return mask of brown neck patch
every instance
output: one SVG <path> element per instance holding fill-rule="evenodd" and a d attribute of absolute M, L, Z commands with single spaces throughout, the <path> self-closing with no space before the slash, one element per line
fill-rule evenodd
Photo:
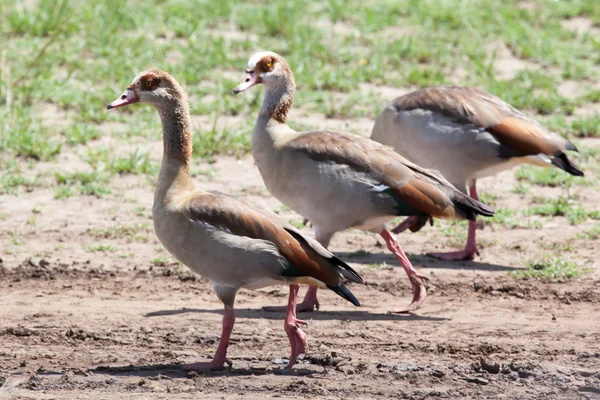
<path fill-rule="evenodd" d="M 170 157 L 178 160 L 187 165 L 191 159 L 192 149 L 192 138 L 193 132 L 187 103 L 180 103 L 175 107 L 167 111 L 163 110 L 159 110 L 163 126 L 163 140 L 164 154 Z"/>
<path fill-rule="evenodd" d="M 271 117 L 282 124 L 286 123 L 287 116 L 293 104 L 293 98 L 287 96 L 282 98 L 271 113 Z"/>
<path fill-rule="evenodd" d="M 275 120 L 282 124 L 286 123 L 287 116 L 293 104 L 295 93 L 295 81 L 294 76 L 287 62 L 283 59 L 274 59 L 270 62 L 272 62 L 271 68 L 274 68 L 276 62 L 278 64 L 282 74 L 286 79 L 281 81 L 279 88 L 279 90 L 274 88 L 268 91 L 268 95 L 270 98 L 265 97 L 263 105 L 264 109 L 269 115 L 270 118 Z M 271 56 L 262 58 L 261 62 L 270 57 Z"/>

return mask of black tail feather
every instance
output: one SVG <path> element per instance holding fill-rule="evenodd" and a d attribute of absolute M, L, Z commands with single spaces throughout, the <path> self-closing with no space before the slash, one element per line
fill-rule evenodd
<path fill-rule="evenodd" d="M 336 266 L 341 267 L 341 273 L 344 278 L 352 282 L 364 284 L 364 281 L 360 275 L 351 267 L 342 260 L 330 253 L 331 255 L 330 257 L 326 257 L 326 259 Z M 289 233 L 300 242 L 310 247 L 310 245 L 302 235 L 298 232 L 292 229 L 286 229 L 288 233 Z"/>
<path fill-rule="evenodd" d="M 569 141 L 567 141 L 566 150 L 569 150 L 579 152 L 579 151 L 575 145 Z"/>
<path fill-rule="evenodd" d="M 478 214 L 479 215 L 487 217 L 492 217 L 495 213 L 493 209 L 486 205 L 474 199 L 469 196 L 459 192 L 460 194 L 459 198 L 455 199 L 455 207 L 456 207 L 465 213 L 465 217 L 469 220 L 475 221 Z"/>
<path fill-rule="evenodd" d="M 558 156 L 552 158 L 552 164 L 561 169 L 575 176 L 584 176 L 584 173 L 575 165 L 570 161 L 565 153 L 563 153 Z"/>
<path fill-rule="evenodd" d="M 364 281 L 360 275 L 350 266 L 342 260 L 337 257 L 334 254 L 330 260 L 334 265 L 341 267 L 341 272 L 343 277 L 348 280 L 352 282 L 357 283 L 364 284 Z"/>
<path fill-rule="evenodd" d="M 360 306 L 360 302 L 358 300 L 345 285 L 341 284 L 343 285 L 337 286 L 332 286 L 328 285 L 326 286 L 337 294 L 350 302 L 354 305 L 356 306 Z"/>

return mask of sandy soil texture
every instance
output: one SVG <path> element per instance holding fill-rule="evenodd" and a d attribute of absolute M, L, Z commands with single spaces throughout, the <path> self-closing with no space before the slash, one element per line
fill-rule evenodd
<path fill-rule="evenodd" d="M 422 309 L 413 315 L 395 316 L 386 312 L 409 301 L 410 289 L 402 269 L 377 236 L 353 230 L 335 236 L 330 248 L 353 264 L 365 278 L 368 285 L 351 287 L 364 306 L 356 309 L 331 293 L 320 292 L 321 311 L 301 315 L 308 322 L 309 354 L 292 370 L 283 370 L 289 351 L 281 314 L 261 311 L 263 305 L 285 304 L 287 287 L 274 287 L 256 291 L 241 291 L 237 300 L 238 317 L 229 348 L 233 368 L 218 372 L 197 373 L 183 371 L 182 364 L 206 360 L 214 353 L 220 332 L 221 306 L 206 282 L 169 258 L 154 236 L 150 216 L 153 188 L 145 178 L 123 177 L 114 180 L 113 190 L 123 192 L 123 201 L 79 196 L 55 201 L 51 190 L 43 189 L 17 196 L 0 197 L 2 217 L 0 239 L 6 251 L 0 265 L 0 398 L 138 399 L 205 398 L 410 398 L 580 399 L 600 397 L 600 280 L 597 243 L 577 236 L 594 222 L 572 226 L 563 218 L 546 219 L 541 229 L 511 229 L 485 223 L 479 232 L 482 255 L 474 262 L 444 263 L 423 255 L 428 251 L 451 249 L 454 241 L 439 227 L 428 227 L 418 234 L 400 234 L 400 240 L 419 270 L 431 278 L 430 295 Z M 213 173 L 196 177 L 200 185 L 250 197 L 296 222 L 302 220 L 267 194 L 250 156 L 239 160 L 222 157 L 212 167 Z M 526 257 L 569 242 L 571 257 L 592 267 L 591 273 L 565 284 L 513 279 L 507 272 L 522 267 Z M 498 194 L 497 207 L 519 208 L 525 200 L 514 192 L 514 172 L 508 172 L 482 182 L 481 191 Z M 581 189 L 580 203 L 592 208 L 596 195 L 591 187 Z M 539 194 L 559 195 L 565 188 L 542 188 Z"/>

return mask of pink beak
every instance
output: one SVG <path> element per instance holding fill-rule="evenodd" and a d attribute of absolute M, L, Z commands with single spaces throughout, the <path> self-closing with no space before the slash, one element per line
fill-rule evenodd
<path fill-rule="evenodd" d="M 234 90 L 233 88 L 233 94 L 237 94 L 246 90 L 255 85 L 259 83 L 259 79 L 257 74 L 255 70 L 247 70 L 243 80 Z"/>
<path fill-rule="evenodd" d="M 124 93 L 111 103 L 106 106 L 107 110 L 124 106 L 130 104 L 138 102 L 139 100 L 137 96 L 132 88 L 128 88 Z"/>

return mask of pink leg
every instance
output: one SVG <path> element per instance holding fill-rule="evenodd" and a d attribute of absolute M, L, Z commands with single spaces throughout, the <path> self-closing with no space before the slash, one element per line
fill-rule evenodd
<path fill-rule="evenodd" d="M 468 236 L 466 245 L 464 249 L 459 251 L 450 252 L 430 253 L 429 255 L 436 258 L 447 261 L 473 260 L 476 254 L 479 255 L 476 243 L 476 221 L 469 221 L 468 228 Z M 479 200 L 476 189 L 475 182 L 469 187 L 469 193 L 472 198 L 476 200 Z"/>
<path fill-rule="evenodd" d="M 223 319 L 222 320 L 222 332 L 218 347 L 214 356 L 213 361 L 209 362 L 200 362 L 191 364 L 184 366 L 184 369 L 199 371 L 203 370 L 222 369 L 226 362 L 230 367 L 232 364 L 226 357 L 227 349 L 230 337 L 235 321 L 235 313 L 233 307 L 225 306 Z"/>
<path fill-rule="evenodd" d="M 422 275 L 418 274 L 414 268 L 398 242 L 394 235 L 385 228 L 380 234 L 385 241 L 389 250 L 396 256 L 407 275 L 411 283 L 413 290 L 413 300 L 409 305 L 391 313 L 405 313 L 416 310 L 421 306 L 425 299 L 427 294 L 424 282 L 430 280 Z"/>
<path fill-rule="evenodd" d="M 306 325 L 306 322 L 296 318 L 296 304 L 299 288 L 299 284 L 291 284 L 288 303 L 284 325 L 284 329 L 289 339 L 291 347 L 291 353 L 289 362 L 286 368 L 291 368 L 296 362 L 297 356 L 305 353 L 307 346 L 307 338 L 304 332 L 300 329 L 299 325 Z"/>

